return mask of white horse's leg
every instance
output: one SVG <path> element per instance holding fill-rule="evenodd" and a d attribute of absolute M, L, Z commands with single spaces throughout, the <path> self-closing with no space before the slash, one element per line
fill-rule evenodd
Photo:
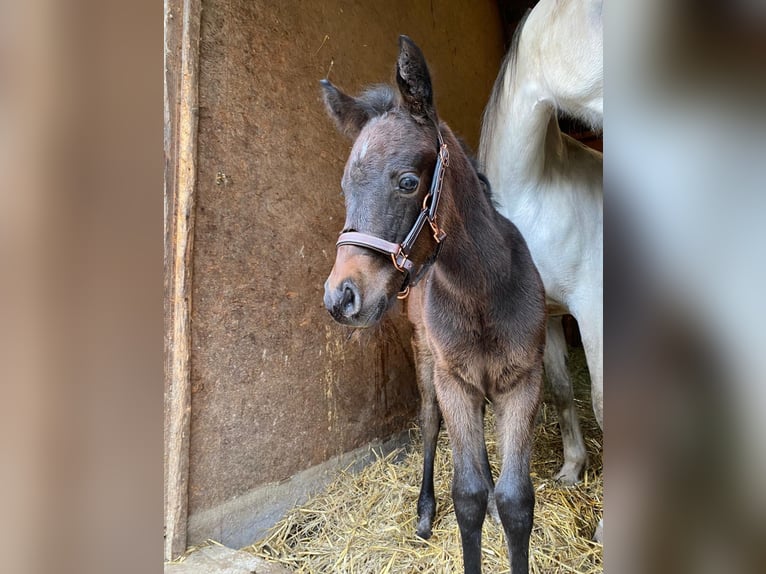
<path fill-rule="evenodd" d="M 567 349 L 561 316 L 550 316 L 547 323 L 547 340 L 543 359 L 547 378 L 551 387 L 558 415 L 559 425 L 563 443 L 564 463 L 554 478 L 566 484 L 573 484 L 578 481 L 587 460 L 587 455 L 573 398 L 573 390 L 566 363 Z"/>
<path fill-rule="evenodd" d="M 591 312 L 581 322 L 577 316 L 578 322 L 587 360 L 591 383 L 591 395 L 593 408 L 596 419 L 603 432 L 604 427 L 603 416 L 603 311 L 600 297 L 599 300 L 593 302 Z"/>
<path fill-rule="evenodd" d="M 604 528 L 603 523 L 603 516 L 599 522 L 594 532 L 592 539 L 596 542 L 603 544 L 603 532 Z"/>
<path fill-rule="evenodd" d="M 598 290 L 591 299 L 584 313 L 576 315 L 585 352 L 591 381 L 591 391 L 592 403 L 595 417 L 602 431 L 604 427 L 603 418 L 603 315 L 602 292 Z M 595 541 L 603 543 L 603 516 L 595 529 L 593 537 Z"/>

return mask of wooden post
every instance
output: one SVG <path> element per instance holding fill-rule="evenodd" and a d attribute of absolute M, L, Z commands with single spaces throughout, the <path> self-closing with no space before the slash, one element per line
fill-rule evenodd
<path fill-rule="evenodd" d="M 164 521 L 165 532 L 164 559 L 169 560 L 185 552 L 187 538 L 189 450 L 191 403 L 190 369 L 191 363 L 191 336 L 190 323 L 192 304 L 191 296 L 195 193 L 197 168 L 199 39 L 200 31 L 201 0 L 165 0 L 164 100 L 165 116 L 164 146 L 165 156 L 164 304 L 165 316 L 165 382 Z"/>

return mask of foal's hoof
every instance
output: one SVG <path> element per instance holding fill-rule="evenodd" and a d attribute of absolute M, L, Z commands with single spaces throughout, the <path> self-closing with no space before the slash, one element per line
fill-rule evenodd
<path fill-rule="evenodd" d="M 417 510 L 418 522 L 416 530 L 416 535 L 420 538 L 426 540 L 430 538 L 432 534 L 432 524 L 436 514 L 436 505 L 435 498 L 431 495 L 421 493 L 418 501 Z"/>
<path fill-rule="evenodd" d="M 424 516 L 419 519 L 418 525 L 416 531 L 416 536 L 420 538 L 425 540 L 429 539 L 432 535 L 432 522 L 430 518 L 426 516 Z"/>

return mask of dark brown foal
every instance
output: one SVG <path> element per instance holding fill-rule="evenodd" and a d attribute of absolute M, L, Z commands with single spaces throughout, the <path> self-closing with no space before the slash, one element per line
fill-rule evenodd
<path fill-rule="evenodd" d="M 546 313 L 543 286 L 525 242 L 515 226 L 497 213 L 477 174 L 449 127 L 439 123 L 434 109 L 430 76 L 423 54 L 411 40 L 401 36 L 397 70 L 398 93 L 387 87 L 377 87 L 354 99 L 323 81 L 325 101 L 340 130 L 355 140 L 342 179 L 346 205 L 346 225 L 339 239 L 335 265 L 325 285 L 325 304 L 332 316 L 343 324 L 361 327 L 376 324 L 397 298 L 411 294 L 410 313 L 415 325 L 419 384 L 423 401 L 421 420 L 425 445 L 424 482 L 418 504 L 418 535 L 429 536 L 435 510 L 432 475 L 433 455 L 441 411 L 450 437 L 455 470 L 452 493 L 462 541 L 465 573 L 481 572 L 481 529 L 493 487 L 485 446 L 483 421 L 486 399 L 492 401 L 497 420 L 498 442 L 504 465 L 493 492 L 508 544 L 513 574 L 528 573 L 528 545 L 533 522 L 534 496 L 529 470 L 535 416 L 540 402 Z"/>

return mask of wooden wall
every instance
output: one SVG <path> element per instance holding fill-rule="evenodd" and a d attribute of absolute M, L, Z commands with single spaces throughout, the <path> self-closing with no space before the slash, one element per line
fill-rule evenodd
<path fill-rule="evenodd" d="M 174 231 L 191 221 L 192 250 L 189 254 L 189 365 L 169 361 L 166 395 L 180 401 L 188 393 L 191 409 L 185 420 L 169 402 L 166 406 L 166 439 L 188 432 L 175 448 L 178 455 L 165 476 L 175 475 L 166 506 L 176 502 L 186 508 L 168 514 L 178 523 L 169 529 L 176 548 L 185 545 L 182 522 L 234 503 L 266 484 L 273 484 L 365 444 L 407 428 L 413 420 L 418 402 L 409 340 L 411 329 L 398 309 L 376 329 L 353 333 L 333 322 L 322 305 L 323 284 L 334 260 L 334 242 L 342 226 L 344 210 L 338 182 L 351 144 L 337 134 L 322 105 L 318 81 L 325 76 L 352 93 L 371 83 L 392 81 L 399 33 L 407 33 L 421 46 L 431 66 L 437 106 L 442 117 L 475 148 L 478 144 L 481 115 L 503 54 L 503 30 L 495 1 L 340 1 L 292 2 L 256 0 L 205 0 L 201 2 L 196 74 L 198 100 L 192 120 L 176 113 L 171 138 L 183 131 L 182 121 L 198 120 L 193 170 L 193 213 L 180 212 L 176 200 L 182 166 L 170 152 L 167 220 L 171 247 L 166 253 L 166 265 L 182 258 Z M 182 44 L 184 7 L 195 6 L 191 0 L 168 0 L 169 24 Z M 179 110 L 184 74 L 171 75 L 170 109 Z M 189 543 L 221 532 L 200 522 Z M 171 351 L 176 343 L 172 316 L 166 334 Z M 166 60 L 177 71 L 183 68 L 179 50 L 176 60 Z M 166 298 L 179 281 L 167 276 Z"/>

